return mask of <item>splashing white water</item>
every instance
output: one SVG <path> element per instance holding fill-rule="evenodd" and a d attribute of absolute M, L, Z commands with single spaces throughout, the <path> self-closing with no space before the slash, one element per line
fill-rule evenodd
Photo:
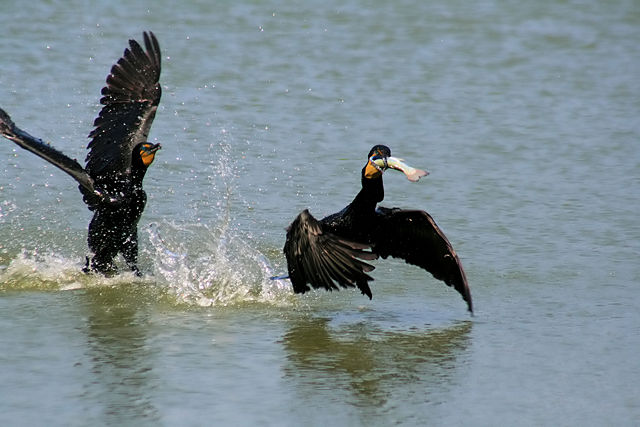
<path fill-rule="evenodd" d="M 140 247 L 140 265 L 146 277 L 139 278 L 124 269 L 114 277 L 106 278 L 98 274 L 83 274 L 84 254 L 63 255 L 56 252 L 38 250 L 23 250 L 19 253 L 0 258 L 0 290 L 15 289 L 38 289 L 61 290 L 80 289 L 95 286 L 127 286 L 133 283 L 145 284 L 140 288 L 173 296 L 181 303 L 202 306 L 223 306 L 253 303 L 288 305 L 296 303 L 290 283 L 283 280 L 269 280 L 274 273 L 268 260 L 261 252 L 250 245 L 245 236 L 231 225 L 233 189 L 236 167 L 230 145 L 224 142 L 209 145 L 212 158 L 203 158 L 198 171 L 206 176 L 212 190 L 203 197 L 194 197 L 193 210 L 186 217 L 185 223 L 161 222 L 139 229 Z M 204 225 L 197 214 L 204 209 L 212 225 Z M 119 256 L 115 262 L 122 264 Z"/>
<path fill-rule="evenodd" d="M 129 271 L 109 278 L 96 274 L 85 274 L 82 270 L 83 266 L 77 258 L 72 259 L 63 255 L 50 252 L 42 252 L 38 249 L 28 250 L 23 249 L 11 261 L 8 265 L 0 267 L 0 290 L 18 290 L 22 289 L 37 290 L 72 290 L 100 286 L 115 286 L 142 280 Z"/>
<path fill-rule="evenodd" d="M 154 275 L 157 280 L 162 282 L 181 301 L 202 306 L 224 306 L 241 303 L 258 302 L 273 304 L 289 304 L 293 302 L 291 287 L 286 281 L 269 279 L 274 274 L 269 262 L 263 254 L 249 246 L 241 236 L 236 235 L 224 226 L 214 228 L 200 224 L 181 226 L 165 223 L 161 225 L 152 224 L 148 229 L 152 253 Z"/>
<path fill-rule="evenodd" d="M 269 261 L 263 254 L 246 243 L 242 237 L 225 230 L 202 225 L 178 225 L 163 223 L 159 225 L 153 224 L 147 229 L 149 240 L 141 254 L 141 263 L 149 265 L 143 278 L 136 277 L 133 273 L 125 271 L 108 278 L 98 274 L 86 274 L 82 272 L 83 264 L 80 257 L 71 257 L 49 252 L 43 254 L 38 250 L 23 250 L 11 259 L 8 264 L 0 267 L 0 290 L 73 290 L 105 286 L 114 287 L 141 284 L 140 290 L 146 289 L 157 295 L 170 295 L 182 304 L 202 306 L 227 306 L 258 303 L 280 306 L 295 305 L 297 300 L 293 295 L 290 284 L 284 280 L 269 280 L 274 272 Z"/>
<path fill-rule="evenodd" d="M 153 262 L 152 268 L 155 279 L 180 301 L 201 306 L 223 306 L 255 302 L 282 305 L 288 305 L 296 302 L 289 281 L 269 280 L 273 273 L 270 263 L 264 255 L 248 243 L 246 237 L 232 226 L 232 204 L 236 166 L 231 147 L 226 141 L 228 134 L 223 131 L 223 141 L 208 147 L 215 159 L 201 165 L 201 171 L 206 172 L 215 198 L 200 198 L 194 212 L 206 208 L 208 216 L 214 212 L 214 218 L 206 225 L 197 220 L 185 223 L 179 223 L 163 221 L 157 224 L 152 224 L 147 228 L 150 244 L 147 255 Z"/>

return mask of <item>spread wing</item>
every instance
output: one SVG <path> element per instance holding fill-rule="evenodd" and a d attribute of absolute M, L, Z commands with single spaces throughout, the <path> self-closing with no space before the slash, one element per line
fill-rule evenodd
<path fill-rule="evenodd" d="M 0 109 L 0 134 L 14 142 L 21 147 L 35 154 L 59 168 L 74 178 L 80 185 L 83 192 L 88 195 L 92 195 L 100 196 L 94 188 L 94 183 L 92 179 L 76 160 L 70 158 L 42 140 L 31 135 L 16 126 L 9 116 L 4 110 Z"/>
<path fill-rule="evenodd" d="M 339 289 L 337 285 L 344 287 L 352 287 L 357 286 L 363 294 L 372 297 L 368 282 L 374 279 L 365 273 L 374 270 L 373 266 L 362 261 L 376 259 L 377 255 L 365 250 L 368 246 L 340 238 L 332 234 L 323 232 L 321 224 L 307 210 L 303 210 L 288 228 L 284 250 L 288 266 L 289 277 L 296 293 L 303 293 L 310 290 L 308 283 L 314 288 L 324 288 L 328 290 Z"/>
<path fill-rule="evenodd" d="M 428 271 L 436 278 L 455 288 L 467 303 L 469 311 L 473 313 L 472 299 L 466 276 L 460 261 L 457 255 L 449 241 L 430 215 L 424 211 L 412 210 L 391 209 L 380 207 L 376 211 L 378 219 L 378 226 L 373 251 L 384 258 L 390 256 L 404 259 L 408 263 L 416 265 Z"/>
<path fill-rule="evenodd" d="M 146 141 L 161 97 L 161 88 L 159 84 L 159 78 L 161 70 L 161 56 L 158 42 L 152 31 L 143 33 L 146 52 L 136 40 L 129 40 L 129 48 L 125 49 L 124 54 L 112 68 L 106 80 L 106 85 L 102 90 L 103 97 L 99 102 L 104 105 L 94 123 L 95 129 L 88 135 L 92 139 L 88 146 L 90 150 L 86 159 L 86 170 L 95 179 L 113 174 L 128 173 L 131 165 L 131 153 L 136 144 Z"/>

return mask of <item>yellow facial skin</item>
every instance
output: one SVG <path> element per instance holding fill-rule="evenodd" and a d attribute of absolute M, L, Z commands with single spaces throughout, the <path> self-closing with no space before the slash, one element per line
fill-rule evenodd
<path fill-rule="evenodd" d="M 155 145 L 148 143 L 142 145 L 140 149 L 140 153 L 141 159 L 144 165 L 148 167 L 154 161 L 157 150 L 161 148 L 160 145 Z"/>
<path fill-rule="evenodd" d="M 376 167 L 370 159 L 365 168 L 365 178 L 370 179 L 372 179 L 378 177 L 382 174 L 381 170 Z"/>

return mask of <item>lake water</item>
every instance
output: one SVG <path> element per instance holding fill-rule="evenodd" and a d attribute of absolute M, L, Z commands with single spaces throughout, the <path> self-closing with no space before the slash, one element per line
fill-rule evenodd
<path fill-rule="evenodd" d="M 155 31 L 163 51 L 163 97 L 150 137 L 164 145 L 144 181 L 149 200 L 140 224 L 142 280 L 125 273 L 110 279 L 82 275 L 90 216 L 72 179 L 6 139 L 0 140 L 0 425 L 480 425 L 640 425 L 640 42 L 640 4 L 637 0 L 594 1 L 364 2 L 327 0 L 302 2 L 112 1 L 3 1 L 0 16 L 0 103 L 20 126 L 82 161 L 106 74 L 132 38 L 140 39 L 143 30 Z M 464 264 L 474 299 L 475 316 L 471 317 L 459 295 L 419 269 L 394 260 L 375 261 L 372 301 L 351 290 L 293 295 L 289 282 L 268 279 L 287 270 L 281 251 L 285 228 L 304 207 L 320 218 L 344 207 L 360 189 L 360 171 L 370 147 L 382 142 L 396 155 L 432 174 L 418 183 L 409 183 L 400 173 L 386 172 L 386 206 L 427 209 L 446 233 Z"/>

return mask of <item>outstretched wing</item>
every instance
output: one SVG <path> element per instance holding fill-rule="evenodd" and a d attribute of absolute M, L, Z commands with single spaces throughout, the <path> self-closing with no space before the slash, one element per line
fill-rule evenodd
<path fill-rule="evenodd" d="M 472 299 L 466 276 L 460 261 L 457 255 L 449 241 L 430 215 L 426 211 L 393 209 L 378 207 L 377 211 L 378 225 L 373 247 L 373 251 L 384 258 L 390 256 L 404 259 L 408 263 L 416 265 L 428 271 L 436 278 L 455 288 L 467 303 L 469 311 L 473 313 Z"/>
<path fill-rule="evenodd" d="M 70 158 L 38 138 L 34 137 L 16 126 L 9 116 L 4 110 L 0 109 L 0 134 L 14 142 L 21 147 L 33 153 L 51 163 L 71 176 L 80 184 L 81 188 L 85 194 L 90 195 L 101 196 L 94 188 L 94 183 L 92 179 L 76 160 Z"/>
<path fill-rule="evenodd" d="M 124 54 L 112 68 L 106 80 L 107 85 L 103 88 L 100 103 L 104 105 L 94 123 L 95 129 L 88 135 L 92 139 L 88 146 L 90 150 L 86 159 L 86 169 L 93 179 L 119 173 L 128 173 L 131 165 L 131 157 L 133 149 L 138 143 L 146 141 L 152 123 L 161 97 L 161 88 L 159 84 L 159 78 L 161 70 L 161 56 L 158 42 L 152 31 L 143 33 L 146 52 L 135 40 L 129 40 L 129 48 L 125 49 Z"/>
<path fill-rule="evenodd" d="M 371 265 L 360 260 L 373 260 L 378 256 L 365 250 L 370 246 L 343 239 L 329 233 L 323 232 L 321 224 L 307 210 L 303 210 L 288 228 L 284 250 L 288 266 L 289 277 L 293 285 L 294 292 L 303 293 L 310 290 L 308 283 L 314 288 L 324 288 L 328 290 L 339 289 L 337 285 L 344 287 L 352 287 L 357 286 L 363 294 L 372 297 L 368 282 L 373 280 L 367 273 L 375 268 Z"/>

